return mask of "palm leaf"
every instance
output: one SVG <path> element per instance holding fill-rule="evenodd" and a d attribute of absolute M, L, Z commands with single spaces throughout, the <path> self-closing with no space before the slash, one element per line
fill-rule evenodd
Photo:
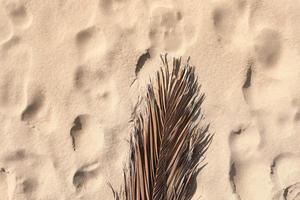
<path fill-rule="evenodd" d="M 200 93 L 200 88 L 194 73 L 194 67 L 190 66 L 188 61 L 186 65 L 181 65 L 181 59 L 173 59 L 172 69 L 170 71 L 167 56 L 161 56 L 163 65 L 160 70 L 156 74 L 156 79 L 148 85 L 146 96 L 139 105 L 137 111 L 133 113 L 133 130 L 130 139 L 130 152 L 128 165 L 124 170 L 124 186 L 118 193 L 113 189 L 114 200 L 190 200 L 196 189 L 196 177 L 199 172 L 206 165 L 201 163 L 212 139 L 212 135 L 209 132 L 209 125 L 198 127 L 203 118 L 201 111 L 201 106 L 204 99 L 204 95 Z"/>

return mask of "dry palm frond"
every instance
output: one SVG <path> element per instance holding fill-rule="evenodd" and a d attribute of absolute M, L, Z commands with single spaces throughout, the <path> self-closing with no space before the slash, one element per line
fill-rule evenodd
<path fill-rule="evenodd" d="M 201 164 L 204 158 L 204 155 L 212 139 L 212 135 L 208 133 L 209 125 L 199 128 L 197 127 L 203 118 L 201 111 L 201 105 L 204 99 L 204 95 L 200 93 L 200 87 L 194 74 L 194 67 L 190 66 L 188 61 L 186 65 L 181 65 L 181 59 L 173 59 L 173 69 L 169 70 L 169 65 L 167 60 L 167 56 L 162 56 L 163 66 L 156 74 L 156 80 L 148 85 L 147 95 L 143 100 L 146 106 L 139 105 L 140 110 L 134 113 L 133 120 L 134 126 L 130 141 L 130 150 L 129 163 L 124 172 L 124 187 L 118 192 L 113 190 L 114 200 L 190 200 L 196 189 L 196 177 L 199 172 L 205 165 Z"/>

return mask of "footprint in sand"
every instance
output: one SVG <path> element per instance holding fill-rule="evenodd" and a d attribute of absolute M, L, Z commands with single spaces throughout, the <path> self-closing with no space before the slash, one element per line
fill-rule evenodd
<path fill-rule="evenodd" d="M 300 167 L 299 169 L 300 161 L 300 157 L 294 154 L 290 153 L 282 153 L 274 158 L 273 165 L 272 163 L 273 174 L 272 174 L 274 182 L 277 188 L 282 189 L 286 188 L 296 183 L 300 182 Z"/>
<path fill-rule="evenodd" d="M 12 36 L 9 40 L 2 45 L 1 50 L 4 52 L 8 51 L 10 49 L 15 48 L 13 47 L 17 46 L 21 44 L 21 38 L 18 36 Z"/>
<path fill-rule="evenodd" d="M 70 135 L 72 139 L 72 145 L 75 152 L 76 149 L 76 141 L 78 137 L 79 137 L 82 132 L 83 124 L 86 125 L 87 121 L 89 117 L 88 115 L 80 115 L 76 117 L 73 123 L 73 125 L 70 131 Z"/>
<path fill-rule="evenodd" d="M 229 145 L 231 149 L 231 157 L 229 174 L 228 174 L 233 194 L 235 194 L 237 199 L 247 200 L 258 199 L 268 199 L 271 194 L 271 180 L 269 176 L 270 171 L 269 164 L 267 160 L 263 160 L 259 157 L 261 157 L 260 145 L 262 141 L 261 132 L 254 119 L 254 123 L 247 126 L 243 126 L 239 127 L 232 131 L 229 140 Z M 257 183 L 253 186 L 249 187 L 253 182 Z M 258 191 L 264 191 L 265 192 L 256 192 Z M 263 188 L 262 190 L 259 188 Z"/>
<path fill-rule="evenodd" d="M 156 7 L 152 10 L 151 14 L 150 27 L 149 37 L 151 42 L 152 47 L 159 46 L 161 42 L 162 43 L 162 47 L 165 51 L 169 52 L 173 52 L 178 50 L 183 47 L 184 32 L 182 23 L 183 17 L 181 13 L 169 7 Z"/>
<path fill-rule="evenodd" d="M 28 75 L 31 65 L 32 60 L 31 55 L 31 50 L 27 46 L 23 45 L 19 42 L 17 42 L 12 38 L 13 41 L 8 41 L 7 44 L 4 44 L 5 51 L 0 51 L 0 64 L 2 67 L 2 72 L 0 76 L 0 108 L 3 113 L 11 115 L 20 114 L 26 105 L 26 91 L 29 79 Z"/>
<path fill-rule="evenodd" d="M 74 77 L 74 84 L 75 88 L 83 92 L 92 96 L 105 96 L 105 91 L 109 91 L 102 86 L 107 82 L 107 76 L 105 72 L 100 69 L 96 70 L 91 69 L 86 65 L 80 65 L 75 72 Z"/>
<path fill-rule="evenodd" d="M 16 185 L 14 191 L 14 197 L 17 199 L 21 198 L 21 199 L 25 197 L 27 199 L 31 199 L 35 198 L 35 194 L 34 196 L 35 191 L 38 187 L 38 183 L 36 179 L 32 178 L 16 177 Z"/>
<path fill-rule="evenodd" d="M 44 93 L 38 92 L 37 91 L 34 95 L 29 98 L 28 104 L 24 110 L 21 115 L 21 120 L 24 121 L 29 121 L 36 120 L 39 116 L 39 115 L 43 109 L 44 111 L 45 105 L 44 107 L 45 98 L 43 94 Z"/>
<path fill-rule="evenodd" d="M 57 199 L 60 194 L 59 193 L 60 190 L 59 181 L 57 178 L 57 173 L 51 160 L 43 155 L 32 153 L 27 150 L 23 149 L 18 149 L 20 150 L 10 152 L 2 161 L 3 166 L 5 166 L 6 181 L 7 187 L 7 194 L 10 198 L 8 199 Z M 43 190 L 49 187 L 54 188 L 54 191 L 46 191 L 41 193 L 37 191 Z M 47 176 L 43 176 L 45 171 L 47 171 Z M 1 173 L 0 178 L 1 180 Z M 0 187 L 1 189 L 1 182 Z"/>
<path fill-rule="evenodd" d="M 111 23 L 124 30 L 131 30 L 135 29 L 135 25 L 137 24 L 139 19 L 140 19 L 139 16 L 143 16 L 146 10 L 142 9 L 141 10 L 141 6 L 140 2 L 136 1 L 124 0 L 100 0 L 99 3 L 99 10 L 102 15 L 105 19 L 106 21 L 110 21 Z"/>
<path fill-rule="evenodd" d="M 228 173 L 229 178 L 229 182 L 231 186 L 233 195 L 234 194 L 238 200 L 243 196 L 243 189 L 244 185 L 238 180 L 244 176 L 242 171 L 243 169 L 243 163 L 248 161 L 255 157 L 260 140 L 260 137 L 258 132 L 256 126 L 240 126 L 233 130 L 232 131 L 229 138 L 229 145 L 231 148 L 231 157 L 229 175 Z"/>
<path fill-rule="evenodd" d="M 26 155 L 26 151 L 23 149 L 19 149 L 15 151 L 11 153 L 10 152 L 10 156 L 9 154 L 5 159 L 6 162 L 11 162 L 22 161 L 29 155 Z"/>
<path fill-rule="evenodd" d="M 265 94 L 249 93 L 252 95 L 257 94 L 252 97 L 258 100 L 262 99 L 272 99 L 274 104 L 270 106 L 270 100 L 266 103 L 258 104 L 253 107 L 253 101 L 249 104 L 253 114 L 254 121 L 256 121 L 257 127 L 251 131 L 246 131 L 250 129 L 239 129 L 239 131 L 235 131 L 230 138 L 230 143 L 232 160 L 231 162 L 235 164 L 235 175 L 233 179 L 235 181 L 230 181 L 234 191 L 239 195 L 241 199 L 270 199 L 273 195 L 273 189 L 274 183 L 279 181 L 273 181 L 278 179 L 276 174 L 280 174 L 281 183 L 285 174 L 284 169 L 289 168 L 291 173 L 288 177 L 297 177 L 298 172 L 292 173 L 291 162 L 286 162 L 285 166 L 282 165 L 281 158 L 276 159 L 272 165 L 267 152 L 270 151 L 273 153 L 280 151 L 280 142 L 289 139 L 294 116 L 292 108 L 286 103 L 286 99 L 279 98 L 268 94 L 268 90 L 262 90 Z M 251 90 L 256 87 L 255 83 L 252 84 L 248 75 L 245 82 L 245 90 Z M 254 186 L 249 187 L 250 182 L 261 183 L 258 187 Z M 273 88 L 267 88 L 272 90 L 271 94 L 277 94 Z M 288 183 L 280 187 L 281 189 L 292 183 Z M 281 165 L 282 172 L 277 173 L 277 172 Z M 256 111 L 256 107 L 262 109 Z M 259 169 L 256 169 L 256 163 L 257 167 L 261 165 Z M 264 190 L 264 193 L 256 192 Z M 290 178 L 286 178 L 286 180 L 293 180 Z M 267 96 L 264 98 L 260 96 L 265 95 Z M 261 169 L 261 172 L 256 171 Z M 283 106 L 276 106 L 278 105 L 285 105 Z M 250 176 L 251 173 L 255 175 Z M 260 179 L 256 176 L 260 176 Z M 246 169 L 247 173 L 244 172 Z M 297 180 L 291 181 L 296 182 Z"/>
<path fill-rule="evenodd" d="M 246 2 L 240 1 L 239 2 L 229 3 L 224 4 L 216 5 L 212 12 L 212 16 L 213 26 L 215 31 L 219 38 L 217 39 L 220 41 L 231 41 L 233 36 L 234 36 L 237 26 L 239 16 L 241 15 L 246 6 Z"/>
<path fill-rule="evenodd" d="M 97 179 L 97 176 L 99 172 L 100 167 L 100 163 L 98 162 L 93 162 L 95 163 L 88 164 L 81 167 L 76 171 L 73 177 L 73 184 L 76 189 L 77 192 L 80 192 L 85 186 L 87 189 L 90 184 L 91 186 L 91 183 L 89 183 L 93 181 L 93 179 Z"/>
<path fill-rule="evenodd" d="M 85 98 L 89 99 L 91 98 L 95 98 L 99 99 L 99 104 L 104 105 L 105 103 L 105 107 L 102 108 L 105 109 L 115 112 L 118 104 L 120 100 L 118 91 L 117 90 L 116 82 L 112 79 L 111 79 L 107 76 L 107 72 L 101 69 L 92 69 L 88 66 L 86 65 L 82 65 L 77 68 L 77 69 L 74 74 L 74 88 L 80 92 L 84 93 L 85 94 Z"/>
<path fill-rule="evenodd" d="M 216 40 L 222 44 L 234 44 L 236 47 L 245 49 L 248 44 L 247 43 L 249 39 L 249 24 L 247 23 L 249 16 L 249 10 L 250 2 L 246 0 L 237 0 L 233 1 L 228 1 L 216 2 L 211 12 L 212 27 L 216 35 Z"/>
<path fill-rule="evenodd" d="M 276 31 L 272 29 L 266 28 L 264 28 L 255 39 L 255 44 L 254 48 L 256 56 L 257 62 L 261 64 L 265 67 L 271 67 L 275 66 L 280 58 L 282 45 L 281 44 L 281 35 Z"/>
<path fill-rule="evenodd" d="M 271 180 L 269 176 L 269 171 L 270 171 L 268 163 L 260 160 L 252 160 L 251 162 L 243 163 L 234 163 L 231 165 L 231 169 L 229 173 L 229 180 L 231 184 L 233 193 L 235 194 L 237 199 L 242 200 L 265 199 L 269 199 L 272 193 L 272 189 Z"/>
<path fill-rule="evenodd" d="M 251 159 L 256 156 L 255 155 L 256 151 L 257 152 L 261 139 L 258 128 L 256 124 L 254 124 L 246 127 L 242 126 L 232 131 L 229 138 L 229 142 L 231 149 L 231 154 L 235 162 L 239 161 L 243 162 Z"/>
<path fill-rule="evenodd" d="M 106 47 L 107 42 L 106 41 L 103 32 L 98 28 L 93 26 L 83 30 L 76 34 L 76 43 L 79 53 L 79 57 L 83 60 L 87 60 L 94 57 L 97 57 L 105 52 L 107 48 Z"/>
<path fill-rule="evenodd" d="M 298 14 L 299 7 L 296 2 L 288 0 L 289 1 L 276 1 L 258 0 L 254 0 L 252 1 L 248 1 L 249 3 L 249 18 L 248 23 L 252 30 L 255 30 L 260 29 L 261 26 L 268 25 L 273 27 L 277 27 L 282 30 L 284 28 L 288 28 L 285 26 L 289 23 L 290 19 L 290 16 L 293 16 L 293 11 Z"/>
<path fill-rule="evenodd" d="M 236 17 L 232 11 L 232 10 L 223 6 L 222 6 L 215 8 L 215 9 L 212 14 L 213 22 L 214 27 L 216 32 L 220 38 L 225 39 L 230 39 L 235 29 L 236 25 Z"/>
<path fill-rule="evenodd" d="M 73 124 L 70 130 L 70 136 L 72 144 L 73 150 L 77 152 L 79 154 L 84 157 L 86 156 L 90 158 L 96 155 L 103 149 L 103 138 L 104 136 L 103 131 L 99 124 L 95 119 L 88 115 L 82 114 L 84 115 L 79 115 L 74 119 Z M 94 153 L 89 153 L 92 152 Z"/>
<path fill-rule="evenodd" d="M 119 1 L 121 0 L 100 0 L 99 2 L 99 6 L 102 11 L 108 14 L 108 13 L 117 11 L 121 9 L 125 9 L 124 8 L 126 4 L 126 0 L 125 1 L 123 0 Z"/>
<path fill-rule="evenodd" d="M 300 162 L 300 157 L 295 155 L 296 154 L 288 153 L 283 153 L 274 158 L 274 160 L 272 166 L 272 172 L 271 176 L 275 185 L 275 188 L 278 192 L 274 195 L 273 200 L 299 200 L 300 198 L 300 172 L 299 168 Z"/>
<path fill-rule="evenodd" d="M 16 27 L 24 29 L 29 27 L 31 25 L 32 21 L 32 15 L 28 12 L 26 8 L 23 4 L 16 0 L 11 0 L 13 1 L 6 1 L 4 4 L 8 15 L 13 25 Z"/>

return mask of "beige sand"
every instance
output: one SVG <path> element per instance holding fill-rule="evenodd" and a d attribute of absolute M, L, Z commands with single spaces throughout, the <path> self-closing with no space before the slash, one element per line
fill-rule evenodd
<path fill-rule="evenodd" d="M 262 200 L 279 199 L 298 200 L 300 190 L 300 86 L 300 1 L 290 0 L 235 0 L 229 1 L 127 0 L 1 0 L 0 9 L 0 128 L 0 200 L 7 200 L 108 200 L 113 199 L 107 181 L 116 187 L 122 183 L 122 167 L 127 158 L 130 127 L 129 118 L 139 95 L 143 95 L 146 84 L 160 64 L 159 53 L 168 52 L 170 56 L 182 55 L 185 60 L 190 55 L 207 97 L 204 106 L 207 121 L 211 123 L 215 137 L 207 156 L 208 165 L 198 178 L 198 189 L 195 197 L 208 200 Z M 140 71 L 135 73 L 138 60 L 146 58 L 147 48 L 151 58 L 139 63 Z"/>

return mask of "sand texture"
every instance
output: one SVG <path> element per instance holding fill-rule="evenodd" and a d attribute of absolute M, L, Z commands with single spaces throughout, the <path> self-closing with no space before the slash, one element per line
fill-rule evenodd
<path fill-rule="evenodd" d="M 139 96 L 144 95 L 147 83 L 161 65 L 160 54 L 167 52 L 169 56 L 183 56 L 184 63 L 190 55 L 190 62 L 195 68 L 206 97 L 203 107 L 207 123 L 211 123 L 211 130 L 215 135 L 206 157 L 207 165 L 198 177 L 198 185 L 195 199 L 208 200 L 300 200 L 300 0 L 228 0 L 218 1 L 194 0 L 0 0 L 0 200 L 113 200 L 112 194 L 107 182 L 118 188 L 121 184 L 123 164 L 127 161 L 129 148 L 128 141 L 131 127 L 130 118 Z"/>

